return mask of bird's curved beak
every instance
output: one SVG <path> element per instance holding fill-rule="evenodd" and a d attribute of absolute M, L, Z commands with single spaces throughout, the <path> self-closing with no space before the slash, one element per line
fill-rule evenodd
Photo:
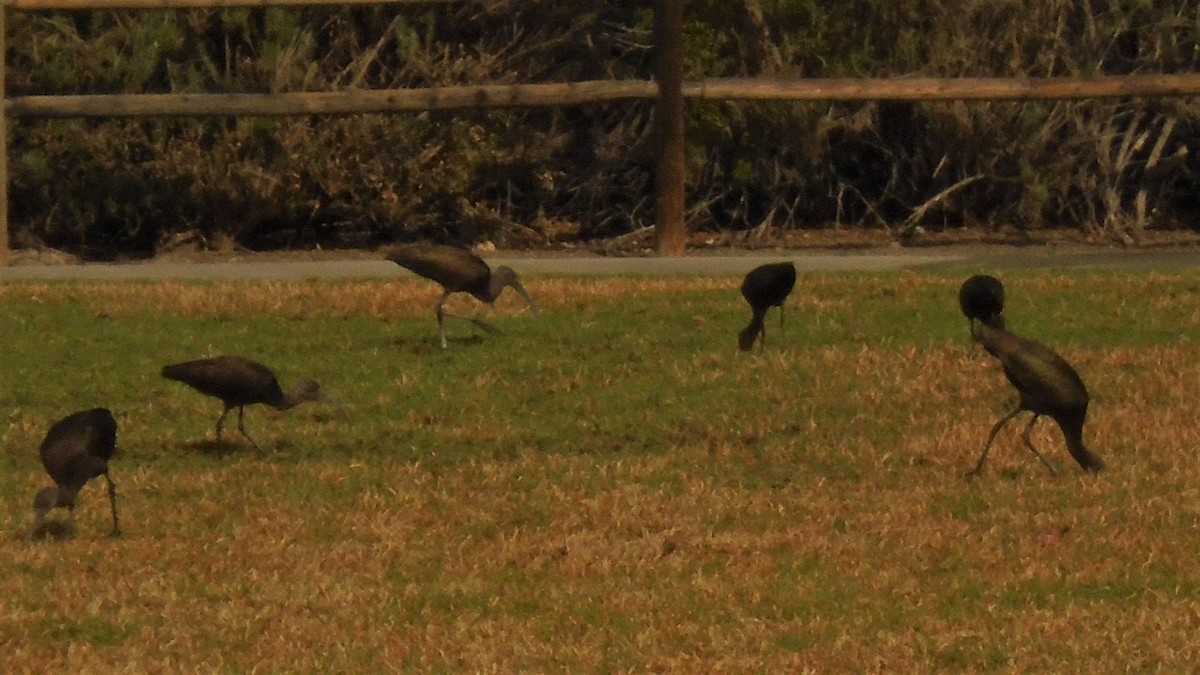
<path fill-rule="evenodd" d="M 526 302 L 529 308 L 534 315 L 538 314 L 539 310 L 537 305 L 530 296 L 519 281 L 513 283 L 513 287 Z"/>
<path fill-rule="evenodd" d="M 315 400 L 330 408 L 339 415 L 344 418 L 348 417 L 350 406 L 338 398 L 328 395 L 324 390 L 320 390 L 319 397 Z"/>

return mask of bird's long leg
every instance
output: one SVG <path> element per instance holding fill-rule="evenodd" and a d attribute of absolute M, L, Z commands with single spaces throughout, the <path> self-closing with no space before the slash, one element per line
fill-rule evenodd
<path fill-rule="evenodd" d="M 238 429 L 246 439 L 250 441 L 251 443 L 259 453 L 263 452 L 261 448 L 247 432 L 244 427 L 244 406 L 238 406 Z"/>
<path fill-rule="evenodd" d="M 491 334 L 496 334 L 501 332 L 500 330 L 478 318 L 470 318 L 471 322 L 477 327 Z"/>
<path fill-rule="evenodd" d="M 117 536 L 121 534 L 118 515 L 117 504 L 117 494 L 115 484 L 112 480 L 109 474 L 105 471 L 104 475 L 107 485 L 113 522 L 112 536 Z"/>
<path fill-rule="evenodd" d="M 232 406 L 227 405 L 217 420 L 216 429 L 216 442 L 220 444 L 221 435 L 225 418 Z"/>
<path fill-rule="evenodd" d="M 499 330 L 477 317 L 468 317 L 456 314 L 445 312 L 443 306 L 450 293 L 443 296 L 438 308 L 439 327 L 441 338 L 441 342 L 444 349 L 447 345 L 443 326 L 445 317 L 449 317 L 471 322 L 474 327 L 477 327 L 491 334 L 496 334 L 500 332 Z"/>
<path fill-rule="evenodd" d="M 768 308 L 763 310 L 761 315 L 757 319 L 759 327 L 759 347 L 760 355 L 765 349 L 766 336 L 765 321 L 766 312 L 770 309 Z"/>
<path fill-rule="evenodd" d="M 784 305 L 782 302 L 779 306 L 780 314 L 780 326 L 781 338 L 784 334 Z"/>
<path fill-rule="evenodd" d="M 472 317 L 461 317 L 471 322 L 473 326 L 472 334 L 475 334 L 474 328 L 479 328 L 490 334 L 498 334 L 500 331 L 479 317 L 482 314 L 487 315 L 493 313 L 494 309 L 494 303 L 485 301 L 482 308 L 477 310 Z"/>
<path fill-rule="evenodd" d="M 458 319 L 471 322 L 475 326 L 491 334 L 496 334 L 500 333 L 499 329 L 475 317 L 468 317 L 446 312 L 444 315 L 445 317 Z"/>
<path fill-rule="evenodd" d="M 452 293 L 449 291 L 445 291 L 438 303 L 436 312 L 438 324 L 440 344 L 442 348 L 447 348 L 448 345 L 444 328 L 444 304 Z"/>
<path fill-rule="evenodd" d="M 972 479 L 981 472 L 994 439 L 1002 427 L 1024 409 L 1020 405 L 1018 407 L 997 421 L 991 430 L 983 451 L 975 467 L 965 475 L 968 480 Z"/>
<path fill-rule="evenodd" d="M 1031 431 L 1036 421 L 1039 419 L 1040 415 L 1035 413 L 1033 417 L 1029 422 L 1025 428 L 1022 435 L 1023 440 L 1027 448 L 1049 469 L 1051 473 L 1057 475 L 1057 471 L 1036 449 L 1033 445 L 1030 436 Z"/>
<path fill-rule="evenodd" d="M 472 326 L 472 336 L 476 336 L 476 329 L 487 326 L 489 325 L 480 318 L 481 314 L 486 315 L 492 306 L 492 303 L 484 303 L 481 308 L 477 307 L 470 319 Z"/>
<path fill-rule="evenodd" d="M 760 320 L 759 343 L 759 347 L 760 355 L 765 349 L 766 336 L 765 319 L 766 313 L 769 311 L 769 307 L 763 310 L 762 316 Z"/>

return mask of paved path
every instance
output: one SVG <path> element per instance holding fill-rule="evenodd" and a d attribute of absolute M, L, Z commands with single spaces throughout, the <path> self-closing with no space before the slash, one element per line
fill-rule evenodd
<path fill-rule="evenodd" d="M 582 275 L 737 275 L 764 261 L 793 260 L 800 271 L 883 271 L 909 269 L 976 269 L 982 271 L 1024 268 L 1092 268 L 1175 271 L 1200 269 L 1200 248 L 1129 250 L 1095 247 L 1010 247 L 958 246 L 915 249 L 890 248 L 866 251 L 819 251 L 807 250 L 739 253 L 735 255 L 698 252 L 682 258 L 568 256 L 505 254 L 483 255 L 487 260 L 504 262 L 523 274 Z M 25 264 L 0 268 L 0 281 L 68 279 L 87 280 L 256 280 L 349 279 L 391 278 L 409 274 L 388 261 L 368 259 L 270 262 L 234 259 L 220 262 L 142 262 L 115 264 L 49 265 Z"/>

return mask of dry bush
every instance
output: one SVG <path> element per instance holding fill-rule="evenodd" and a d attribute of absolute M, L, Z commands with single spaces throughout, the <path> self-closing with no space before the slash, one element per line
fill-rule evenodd
<path fill-rule="evenodd" d="M 64 247 L 92 257 L 143 256 L 177 245 L 253 247 L 361 246 L 414 238 L 521 246 L 610 237 L 637 230 L 653 222 L 652 106 L 640 102 L 550 110 L 512 110 L 269 120 L 97 121 L 23 122 L 15 127 L 12 151 L 12 220 L 18 245 Z M 1161 101 L 810 104 L 692 103 L 688 116 L 689 225 L 696 230 L 770 232 L 840 225 L 886 229 L 895 237 L 975 226 L 1033 231 L 1052 226 L 1129 242 L 1147 229 L 1194 228 L 1196 106 L 1169 99 Z M 270 92 L 639 78 L 651 73 L 650 10 L 632 5 L 502 1 L 430 6 L 15 14 L 9 82 L 11 94 L 159 91 Z M 855 0 L 828 8 L 817 2 L 690 2 L 685 36 L 687 76 L 1077 76 L 1196 71 L 1194 7 L 1145 4 L 1109 8 L 1104 3 L 924 0 L 907 3 Z"/>

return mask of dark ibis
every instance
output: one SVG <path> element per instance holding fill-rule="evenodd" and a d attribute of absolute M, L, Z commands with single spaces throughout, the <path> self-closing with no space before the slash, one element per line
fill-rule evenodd
<path fill-rule="evenodd" d="M 765 344 L 765 316 L 770 307 L 780 307 L 780 330 L 783 331 L 783 306 L 786 299 L 793 290 L 796 279 L 796 270 L 793 262 L 765 264 L 755 268 L 746 275 L 741 285 L 741 293 L 751 307 L 752 315 L 750 322 L 739 334 L 738 339 L 739 348 L 743 351 L 749 351 L 761 336 L 760 351 Z"/>
<path fill-rule="evenodd" d="M 222 400 L 224 408 L 216 423 L 216 440 L 220 442 L 224 420 L 231 409 L 238 408 L 238 429 L 261 453 L 261 449 L 244 428 L 244 407 L 253 404 L 266 404 L 283 412 L 304 402 L 323 400 L 324 396 L 316 382 L 307 379 L 298 381 L 291 391 L 284 393 L 273 371 L 261 363 L 240 356 L 226 355 L 164 366 L 160 372 L 164 378 L 181 382 L 204 394 Z"/>
<path fill-rule="evenodd" d="M 421 243 L 392 246 L 387 250 L 386 259 L 442 286 L 443 294 L 438 302 L 436 311 L 441 346 L 445 348 L 447 344 L 444 328 L 444 316 L 469 320 L 475 325 L 489 332 L 496 332 L 495 328 L 476 318 L 469 319 L 444 312 L 444 305 L 451 294 L 458 292 L 466 292 L 488 305 L 493 304 L 505 287 L 511 287 L 524 299 L 530 309 L 536 311 L 537 307 L 524 288 L 515 272 L 509 266 L 499 266 L 493 269 L 477 255 L 466 249 L 451 246 Z"/>
<path fill-rule="evenodd" d="M 1062 357 L 1044 345 L 981 322 L 973 331 L 973 336 L 989 353 L 1000 361 L 1005 376 L 1018 391 L 1019 401 L 1015 409 L 1000 419 L 992 428 L 977 464 L 966 476 L 972 478 L 981 472 L 993 440 L 1004 425 L 1023 410 L 1034 413 L 1021 436 L 1026 446 L 1052 473 L 1058 473 L 1032 444 L 1029 434 L 1036 420 L 1044 415 L 1053 419 L 1061 429 L 1069 452 L 1085 471 L 1096 473 L 1104 468 L 1104 462 L 1083 444 L 1082 434 L 1089 403 L 1089 394 L 1077 371 Z"/>
<path fill-rule="evenodd" d="M 108 462 L 116 455 L 117 422 L 109 409 L 95 408 L 74 413 L 53 424 L 42 442 L 39 452 L 42 463 L 55 485 L 41 489 L 36 495 L 33 504 L 33 519 L 30 535 L 36 534 L 50 511 L 57 507 L 67 508 L 73 514 L 78 493 L 93 477 L 102 476 L 106 479 L 113 523 L 112 536 L 120 535 L 116 488 L 109 472 Z"/>

